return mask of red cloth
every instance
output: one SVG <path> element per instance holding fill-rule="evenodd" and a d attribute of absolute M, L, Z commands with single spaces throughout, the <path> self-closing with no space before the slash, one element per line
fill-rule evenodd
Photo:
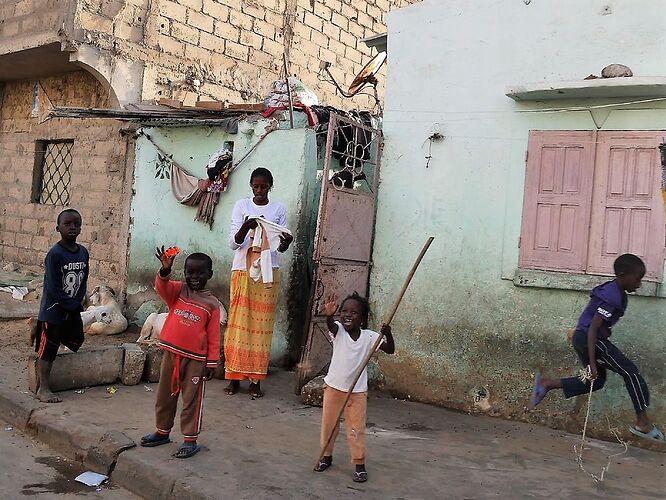
<path fill-rule="evenodd" d="M 200 361 L 205 361 L 208 368 L 215 368 L 219 362 L 220 348 L 220 303 L 208 290 L 196 291 L 189 289 L 185 283 L 164 278 L 158 273 L 155 280 L 156 291 L 169 307 L 169 313 L 161 332 L 159 344 L 160 347 L 177 355 Z"/>
<path fill-rule="evenodd" d="M 294 110 L 305 112 L 307 116 L 309 126 L 315 127 L 318 122 L 316 116 L 313 112 L 311 108 L 300 103 L 294 103 L 293 106 Z M 288 109 L 288 106 L 280 106 L 276 107 L 271 107 L 267 109 L 261 113 L 264 118 L 268 118 L 277 111 L 285 110 Z"/>

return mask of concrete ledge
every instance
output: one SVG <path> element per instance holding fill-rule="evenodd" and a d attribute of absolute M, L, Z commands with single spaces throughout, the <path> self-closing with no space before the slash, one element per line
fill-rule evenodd
<path fill-rule="evenodd" d="M 86 459 L 89 449 L 97 444 L 101 440 L 100 436 L 92 431 L 90 426 L 86 426 L 73 422 L 71 418 L 55 415 L 48 410 L 44 410 L 33 413 L 28 426 L 28 431 L 41 441 L 71 459 L 82 462 Z"/>
<path fill-rule="evenodd" d="M 172 496 L 172 491 L 176 480 L 171 475 L 157 467 L 150 461 L 142 456 L 136 451 L 124 452 L 119 456 L 112 475 L 113 481 L 120 486 L 138 495 L 143 498 L 148 498 L 156 500 L 164 499 L 177 498 Z"/>
<path fill-rule="evenodd" d="M 136 447 L 136 442 L 122 432 L 112 431 L 104 434 L 98 443 L 89 448 L 84 463 L 89 468 L 96 471 L 105 471 L 106 474 L 110 474 L 113 470 L 120 454 L 124 451 Z"/>
<path fill-rule="evenodd" d="M 518 268 L 515 272 L 513 279 L 514 285 L 518 287 L 528 287 L 550 289 L 559 289 L 589 292 L 594 287 L 612 279 L 610 276 L 579 274 L 567 272 L 560 272 L 525 269 Z M 641 287 L 632 295 L 652 297 L 660 297 L 659 288 L 657 283 L 644 281 Z"/>
<path fill-rule="evenodd" d="M 8 389 L 0 386 L 0 417 L 13 426 L 23 431 L 27 429 L 31 417 L 34 411 L 38 410 L 41 406 L 39 402 L 35 400 L 32 396 Z"/>
<path fill-rule="evenodd" d="M 97 348 L 83 349 L 76 353 L 70 352 L 59 353 L 54 362 L 51 374 L 51 388 L 55 391 L 60 391 L 114 383 L 120 378 L 123 364 L 124 350 L 121 346 L 106 346 Z M 29 388 L 34 394 L 38 387 L 37 366 L 37 359 L 34 354 L 29 357 L 28 370 Z"/>

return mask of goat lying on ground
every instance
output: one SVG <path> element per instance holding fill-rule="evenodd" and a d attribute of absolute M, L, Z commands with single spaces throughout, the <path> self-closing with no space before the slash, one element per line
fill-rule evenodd
<path fill-rule="evenodd" d="M 142 327 L 140 335 L 136 342 L 146 344 L 155 344 L 159 342 L 161 329 L 163 328 L 168 313 L 151 313 L 147 318 Z M 227 321 L 227 313 L 225 307 L 220 304 L 220 326 L 226 325 Z"/>
<path fill-rule="evenodd" d="M 88 309 L 80 313 L 82 318 L 83 326 L 84 331 L 94 323 L 110 324 L 112 321 L 111 311 L 108 307 L 104 306 L 93 306 Z"/>
<path fill-rule="evenodd" d="M 99 285 L 93 291 L 89 298 L 89 302 L 91 305 L 88 310 L 101 306 L 105 307 L 108 311 L 111 319 L 108 323 L 95 321 L 85 330 L 88 335 L 97 335 L 101 334 L 108 335 L 112 335 L 124 332 L 127 328 L 128 324 L 127 319 L 123 316 L 121 308 L 116 299 L 113 289 L 105 285 Z"/>

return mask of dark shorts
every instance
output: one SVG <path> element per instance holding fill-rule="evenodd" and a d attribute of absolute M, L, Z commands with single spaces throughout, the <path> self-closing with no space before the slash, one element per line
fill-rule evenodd
<path fill-rule="evenodd" d="M 80 348 L 84 341 L 84 334 L 82 321 L 79 313 L 70 313 L 64 323 L 58 325 L 50 323 L 38 321 L 36 326 L 37 332 L 35 348 L 38 358 L 51 362 L 55 360 L 58 350 L 61 344 L 75 352 Z"/>

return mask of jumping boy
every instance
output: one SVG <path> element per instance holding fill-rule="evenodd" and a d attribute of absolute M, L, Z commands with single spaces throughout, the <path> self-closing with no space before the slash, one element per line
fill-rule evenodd
<path fill-rule="evenodd" d="M 369 312 L 369 305 L 366 299 L 355 293 L 342 302 L 339 321 L 334 321 L 333 317 L 338 309 L 337 297 L 330 295 L 323 306 L 329 332 L 334 336 L 332 357 L 328 373 L 324 379 L 326 385 L 324 393 L 321 434 L 321 447 L 326 446 L 323 457 L 313 470 L 321 473 L 333 464 L 332 455 L 340 424 L 337 417 L 356 374 L 367 357 L 379 336 L 377 332 L 366 329 Z M 344 409 L 345 424 L 348 442 L 355 470 L 353 482 L 366 482 L 368 477 L 365 465 L 366 443 L 365 437 L 367 401 L 367 368 L 364 369 L 354 388 L 350 399 Z M 389 354 L 394 354 L 395 348 L 390 326 L 383 324 L 380 330 L 385 336 L 379 348 Z"/>
<path fill-rule="evenodd" d="M 184 441 L 175 454 L 175 458 L 189 458 L 200 450 L 197 440 L 201 427 L 205 381 L 210 380 L 218 363 L 220 351 L 220 303 L 205 286 L 213 274 L 211 257 L 202 253 L 193 253 L 186 258 L 184 269 L 185 283 L 169 280 L 175 255 L 166 255 L 164 247 L 156 249 L 156 256 L 162 265 L 155 279 L 155 287 L 157 292 L 167 304 L 169 311 L 160 335 L 159 346 L 164 350 L 155 406 L 157 431 L 141 438 L 141 446 L 152 447 L 167 444 L 176 413 L 179 393 L 182 393 L 183 403 L 180 418 L 181 431 Z"/>
<path fill-rule="evenodd" d="M 82 320 L 80 315 L 86 294 L 89 269 L 89 254 L 86 248 L 75 241 L 81 232 L 82 220 L 80 213 L 74 209 L 65 209 L 58 215 L 56 229 L 62 238 L 48 252 L 45 259 L 45 272 L 43 292 L 38 319 L 34 328 L 31 332 L 31 346 L 34 342 L 38 360 L 38 387 L 37 396 L 40 401 L 47 403 L 57 403 L 62 401 L 51 391 L 50 380 L 51 370 L 60 345 L 64 345 L 76 353 L 84 341 L 84 334 Z"/>
<path fill-rule="evenodd" d="M 591 293 L 591 299 L 581 315 L 572 340 L 573 347 L 583 365 L 590 368 L 590 380 L 583 381 L 577 376 L 559 379 L 543 377 L 537 373 L 532 400 L 532 407 L 537 406 L 550 390 L 561 388 L 566 398 L 589 393 L 591 382 L 593 391 L 601 389 L 606 381 L 607 369 L 622 376 L 632 401 L 637 417 L 635 425 L 629 428 L 630 432 L 640 437 L 664 443 L 664 435 L 648 418 L 647 413 L 650 397 L 647 385 L 635 364 L 630 360 L 610 341 L 611 329 L 625 313 L 628 301 L 627 292 L 633 292 L 639 288 L 646 271 L 645 263 L 638 257 L 632 254 L 624 254 L 616 259 L 614 263 L 615 279 L 594 288 Z"/>

